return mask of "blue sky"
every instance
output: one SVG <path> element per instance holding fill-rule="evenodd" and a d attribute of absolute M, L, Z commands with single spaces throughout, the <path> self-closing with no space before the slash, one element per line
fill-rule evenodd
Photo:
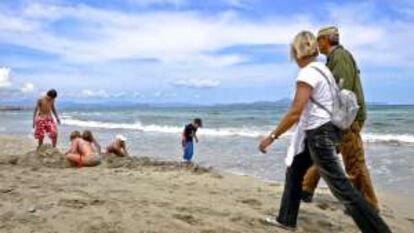
<path fill-rule="evenodd" d="M 371 102 L 414 104 L 414 63 L 414 35 L 411 31 L 414 26 L 414 3 L 408 0 L 398 1 L 325 1 L 227 0 L 208 1 L 174 0 L 95 0 L 91 1 L 67 0 L 1 0 L 0 8 L 0 102 L 8 102 L 23 99 L 33 99 L 49 88 L 57 88 L 62 99 L 89 102 L 114 100 L 147 103 L 183 102 L 204 104 L 237 102 L 270 101 L 292 96 L 293 84 L 298 68 L 288 59 L 288 44 L 296 33 L 304 29 L 316 32 L 320 26 L 338 25 L 343 45 L 352 51 L 360 66 L 367 100 Z"/>

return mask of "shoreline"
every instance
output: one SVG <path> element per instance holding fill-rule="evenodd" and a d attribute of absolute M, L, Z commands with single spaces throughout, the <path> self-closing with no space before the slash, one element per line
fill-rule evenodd
<path fill-rule="evenodd" d="M 5 135 L 0 132 L 0 143 L 4 140 L 9 141 L 19 141 L 19 145 L 13 148 L 12 150 L 17 150 L 20 146 L 24 145 L 25 153 L 36 148 L 36 143 L 34 139 L 32 139 L 32 135 L 28 135 L 24 136 L 20 135 Z M 282 181 L 278 181 L 253 175 L 239 171 L 233 171 L 226 169 L 217 169 L 216 167 L 207 165 L 206 168 L 213 169 L 218 172 L 237 176 L 248 177 L 253 178 L 265 183 L 272 184 L 279 184 L 284 182 Z M 149 155 L 148 154 L 144 155 L 137 155 L 133 154 L 132 157 L 139 158 L 147 158 L 154 161 L 168 162 L 175 163 L 181 162 L 177 160 L 167 160 L 159 159 L 155 156 Z M 379 193 L 387 195 L 388 194 L 395 195 L 397 192 L 391 192 L 390 188 L 386 188 L 375 186 L 375 190 Z M 403 191 L 398 191 L 398 194 L 400 196 L 407 199 L 414 195 L 414 190 L 411 190 L 412 193 L 408 193 L 406 189 Z M 326 185 L 322 179 L 322 185 L 318 186 L 318 189 L 329 191 Z M 63 148 L 58 143 L 57 149 L 61 149 L 63 152 Z M 4 150 L 4 146 L 0 145 L 0 149 Z M 414 196 L 412 199 L 414 203 Z M 413 212 L 413 219 L 414 217 L 414 210 Z M 0 157 L 2 155 L 0 151 Z M 45 144 L 48 145 L 48 143 Z"/>
<path fill-rule="evenodd" d="M 198 171 L 188 171 L 177 168 L 177 162 L 152 160 L 152 162 L 137 158 L 132 160 L 114 158 L 111 163 L 105 162 L 98 167 L 77 169 L 63 169 L 58 166 L 61 161 L 55 149 L 46 148 L 38 154 L 32 151 L 34 142 L 14 137 L 0 136 L 0 176 L 3 181 L 0 190 L 0 221 L 0 232 L 67 232 L 86 233 L 101 232 L 106 233 L 139 232 L 200 232 L 204 233 L 237 232 L 286 232 L 264 224 L 262 220 L 267 216 L 277 212 L 283 185 L 277 182 L 268 182 L 246 175 L 237 175 L 224 171 L 202 168 Z M 350 217 L 343 215 L 343 207 L 331 196 L 326 188 L 320 188 L 313 204 L 302 204 L 298 224 L 299 228 L 297 232 L 359 232 Z M 382 205 L 382 214 L 395 232 L 410 232 L 414 224 L 413 204 L 412 199 L 395 193 L 378 192 Z M 14 155 L 19 161 L 14 164 L 9 162 Z"/>

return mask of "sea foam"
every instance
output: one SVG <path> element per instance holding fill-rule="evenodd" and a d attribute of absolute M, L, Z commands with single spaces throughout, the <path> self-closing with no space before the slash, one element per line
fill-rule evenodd
<path fill-rule="evenodd" d="M 140 121 L 136 121 L 133 123 L 118 123 L 112 122 L 90 121 L 85 121 L 68 117 L 62 120 L 64 125 L 90 128 L 113 129 L 136 130 L 146 132 L 170 134 L 180 134 L 184 128 L 180 126 L 164 125 L 157 125 L 153 124 L 147 125 L 143 125 Z M 268 135 L 269 131 L 265 130 L 258 130 L 255 128 L 242 127 L 240 128 L 202 128 L 199 133 L 201 135 L 216 137 L 236 137 L 257 138 Z M 414 144 L 414 135 L 408 134 L 385 134 L 363 133 L 362 137 L 365 142 L 372 143 L 391 143 Z M 291 137 L 291 133 L 287 133 L 285 137 Z"/>
<path fill-rule="evenodd" d="M 133 123 L 115 123 L 95 121 L 86 121 L 67 118 L 69 119 L 63 119 L 63 125 L 91 128 L 112 129 L 139 130 L 137 131 L 160 133 L 177 134 L 182 133 L 183 127 L 176 126 L 160 125 L 142 125 L 141 121 L 136 121 Z M 256 138 L 267 134 L 263 131 L 252 130 L 248 128 L 226 128 L 216 129 L 208 128 L 204 128 L 199 131 L 200 135 L 223 137 L 239 136 L 242 137 Z"/>

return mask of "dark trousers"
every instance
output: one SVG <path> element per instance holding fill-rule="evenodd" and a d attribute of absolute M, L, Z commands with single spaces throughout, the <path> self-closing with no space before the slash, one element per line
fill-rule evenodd
<path fill-rule="evenodd" d="M 322 177 L 328 185 L 333 195 L 343 203 L 362 233 L 387 233 L 391 232 L 387 225 L 379 215 L 367 202 L 355 188 L 351 184 L 347 178 L 339 162 L 336 152 L 336 146 L 339 139 L 339 131 L 332 123 L 328 123 L 318 128 L 306 132 L 306 148 L 304 152 L 296 156 L 292 164 L 287 170 L 284 191 L 277 221 L 287 226 L 296 227 L 297 218 L 301 200 L 301 195 L 303 178 L 308 168 L 313 164 L 317 166 Z"/>
<path fill-rule="evenodd" d="M 363 123 L 355 121 L 348 130 L 343 131 L 340 145 L 338 148 L 341 153 L 346 172 L 350 176 L 352 177 L 351 181 L 353 185 L 361 194 L 370 205 L 379 211 L 378 201 L 372 184 L 368 168 L 366 164 L 365 156 L 363 146 L 363 142 L 360 134 Z M 320 179 L 320 175 L 316 166 L 312 166 L 306 173 L 304 178 L 302 190 L 313 195 Z"/>

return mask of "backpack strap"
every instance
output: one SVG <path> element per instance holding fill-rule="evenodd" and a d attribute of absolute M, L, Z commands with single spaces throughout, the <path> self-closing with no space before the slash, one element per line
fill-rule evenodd
<path fill-rule="evenodd" d="M 326 107 L 316 100 L 311 96 L 310 99 L 312 103 L 313 103 L 325 111 L 331 116 L 332 116 L 332 112 L 327 109 Z M 320 69 L 318 67 L 312 66 L 312 68 L 316 70 L 319 73 L 325 78 L 329 85 L 329 87 L 333 98 L 333 96 L 331 88 L 331 83 L 329 79 L 325 73 Z"/>
<path fill-rule="evenodd" d="M 313 70 L 314 69 L 324 77 L 327 81 L 330 86 L 331 84 L 331 83 L 327 75 L 320 69 L 318 67 L 312 66 Z"/>
<path fill-rule="evenodd" d="M 316 105 L 325 111 L 330 115 L 332 116 L 332 112 L 330 111 L 323 105 L 319 102 L 317 101 L 312 97 L 309 99 Z"/>

